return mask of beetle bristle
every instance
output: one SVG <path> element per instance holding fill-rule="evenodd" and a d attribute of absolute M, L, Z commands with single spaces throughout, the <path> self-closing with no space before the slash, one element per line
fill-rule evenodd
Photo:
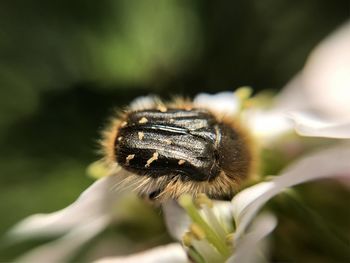
<path fill-rule="evenodd" d="M 122 122 L 119 118 L 112 118 L 107 128 L 106 127 L 102 134 L 101 146 L 104 159 L 107 163 L 114 163 L 116 158 L 114 148 L 115 140 L 119 139 L 118 138 L 118 130 Z"/>

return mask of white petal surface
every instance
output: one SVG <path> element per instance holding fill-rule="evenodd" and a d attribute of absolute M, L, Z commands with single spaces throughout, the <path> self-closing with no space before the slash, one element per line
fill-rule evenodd
<path fill-rule="evenodd" d="M 26 238 L 34 236 L 50 236 L 64 233 L 70 230 L 100 218 L 101 216 L 110 215 L 111 205 L 122 195 L 122 191 L 118 192 L 112 190 L 113 186 L 119 181 L 119 176 L 106 176 L 93 183 L 90 187 L 83 192 L 76 201 L 67 207 L 59 211 L 47 214 L 36 214 L 28 217 L 20 222 L 11 229 L 8 236 L 15 238 Z"/>
<path fill-rule="evenodd" d="M 249 128 L 255 137 L 259 138 L 262 143 L 268 143 L 274 139 L 279 138 L 278 136 L 291 131 L 293 127 L 291 122 L 284 113 L 284 112 L 276 110 L 265 110 L 253 109 L 246 111 L 244 116 L 247 123 L 245 123 Z"/>
<path fill-rule="evenodd" d="M 323 41 L 316 48 L 312 53 L 303 71 L 303 84 L 305 88 L 309 92 L 311 101 L 318 108 L 322 109 L 326 112 L 331 114 L 336 117 L 347 117 L 350 113 L 350 28 L 350 21 L 349 21 Z"/>
<path fill-rule="evenodd" d="M 317 179 L 350 176 L 350 145 L 344 145 L 317 152 L 299 160 L 282 172 L 280 176 L 275 177 L 272 181 L 258 184 L 248 188 L 237 194 L 232 200 L 233 210 L 233 214 L 237 224 L 237 228 L 235 236 L 236 240 L 240 238 L 251 221 L 254 216 L 267 201 L 287 188 L 301 183 Z"/>
<path fill-rule="evenodd" d="M 278 93 L 275 98 L 274 108 L 279 111 L 284 112 L 290 110 L 307 110 L 313 107 L 310 104 L 308 91 L 303 87 L 302 73 L 299 73 L 291 79 L 283 88 L 283 90 Z"/>
<path fill-rule="evenodd" d="M 346 121 L 337 122 L 317 119 L 316 117 L 311 115 L 306 112 L 291 112 L 290 117 L 295 123 L 295 129 L 298 134 L 305 136 L 321 137 L 332 138 L 346 139 L 350 138 L 350 119 Z"/>
<path fill-rule="evenodd" d="M 233 222 L 232 210 L 232 206 L 230 202 L 231 201 L 213 201 L 214 205 L 212 209 L 213 213 L 222 227 L 224 228 L 226 232 L 232 232 L 233 230 L 232 222 Z M 215 224 L 211 223 L 212 222 L 209 217 L 204 214 L 206 213 L 202 213 L 207 220 L 212 226 L 213 227 L 215 227 Z M 214 229 L 219 233 L 218 228 Z"/>
<path fill-rule="evenodd" d="M 204 262 L 221 262 L 223 261 L 223 257 L 219 253 L 208 241 L 204 239 L 202 240 L 196 240 L 194 239 L 191 243 L 191 244 L 193 247 L 205 260 Z"/>
<path fill-rule="evenodd" d="M 277 101 L 277 108 L 285 110 L 313 110 L 333 119 L 341 119 L 348 118 L 350 113 L 350 20 L 320 43 L 312 52 L 303 70 L 294 78 L 289 82 L 278 96 Z"/>
<path fill-rule="evenodd" d="M 30 263 L 45 262 L 55 263 L 66 262 L 74 255 L 76 251 L 80 249 L 82 245 L 83 245 L 94 237 L 103 230 L 108 223 L 110 219 L 106 216 L 101 216 L 100 218 L 96 218 L 91 221 L 80 226 L 75 228 L 67 234 L 60 238 L 56 240 L 38 247 L 34 249 L 17 259 L 16 258 L 16 262 Z"/>
<path fill-rule="evenodd" d="M 189 262 L 186 253 L 180 244 L 176 243 L 154 248 L 150 250 L 126 256 L 118 257 L 114 257 L 104 258 L 97 261 L 94 263 L 161 263 L 165 262 L 170 263 L 185 263 Z"/>
<path fill-rule="evenodd" d="M 168 200 L 168 201 L 163 204 L 162 203 L 162 208 L 165 220 L 166 225 L 169 233 L 174 239 L 181 241 L 184 234 L 188 229 L 191 222 L 190 218 L 189 217 L 183 208 L 174 200 Z"/>
<path fill-rule="evenodd" d="M 201 107 L 208 108 L 211 110 L 224 114 L 230 115 L 235 114 L 237 113 L 240 107 L 240 100 L 235 96 L 234 92 L 219 92 L 221 93 L 213 94 L 214 95 L 202 93 L 197 95 L 194 99 L 193 102 L 197 107 Z"/>
<path fill-rule="evenodd" d="M 149 96 L 145 96 L 139 97 L 133 100 L 130 104 L 130 108 L 131 108 L 134 110 L 140 110 L 152 108 L 156 106 L 156 102 L 157 98 L 159 100 L 156 96 L 152 95 L 147 95 Z"/>
<path fill-rule="evenodd" d="M 228 259 L 227 263 L 237 263 L 248 262 L 250 263 L 261 262 L 261 255 L 259 252 L 264 249 L 264 245 L 263 239 L 273 231 L 277 225 L 277 221 L 276 217 L 271 214 L 263 214 L 256 218 L 249 232 L 245 235 L 242 238 L 236 245 L 235 250 L 233 256 Z"/>

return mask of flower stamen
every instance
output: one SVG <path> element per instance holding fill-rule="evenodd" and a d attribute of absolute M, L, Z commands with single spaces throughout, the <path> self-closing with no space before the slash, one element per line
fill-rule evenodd
<path fill-rule="evenodd" d="M 179 200 L 179 204 L 185 209 L 187 213 L 195 224 L 197 224 L 200 228 L 205 234 L 206 239 L 209 243 L 210 244 L 216 248 L 217 250 L 223 257 L 227 258 L 229 257 L 231 253 L 231 249 L 221 237 L 204 219 L 197 209 L 190 195 L 185 194 L 181 196 Z"/>

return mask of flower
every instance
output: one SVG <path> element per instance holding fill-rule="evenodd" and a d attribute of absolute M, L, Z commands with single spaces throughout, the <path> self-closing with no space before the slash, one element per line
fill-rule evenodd
<path fill-rule="evenodd" d="M 192 259 L 199 262 L 204 259 L 209 262 L 227 261 L 232 262 L 249 262 L 256 261 L 260 255 L 256 253 L 255 248 L 265 244 L 260 242 L 274 229 L 277 223 L 275 216 L 268 213 L 257 215 L 266 202 L 278 194 L 295 185 L 322 178 L 346 178 L 350 181 L 350 143 L 345 141 L 334 142 L 331 147 L 315 151 L 298 159 L 281 171 L 278 175 L 242 190 L 229 202 L 213 202 L 204 196 L 199 197 L 195 200 L 185 196 L 180 201 L 181 206 L 171 200 L 162 205 L 169 232 L 176 239 L 183 242 Z M 272 109 L 264 109 L 257 107 L 246 107 L 245 103 L 249 94 L 249 89 L 242 89 L 235 93 L 227 92 L 214 95 L 200 94 L 193 101 L 198 105 L 205 105 L 226 113 L 235 114 L 244 108 L 243 114 L 254 135 L 270 147 L 285 134 L 293 132 L 293 121 L 296 130 L 300 135 L 307 136 L 346 139 L 350 139 L 350 124 L 348 103 L 350 92 L 342 87 L 350 87 L 349 74 L 342 74 L 350 69 L 350 61 L 347 57 L 343 59 L 336 59 L 345 54 L 335 47 L 342 46 L 350 55 L 349 46 L 343 43 L 349 41 L 348 37 L 350 28 L 349 23 L 315 49 L 302 72 L 288 84 L 286 88 L 276 99 L 276 106 Z M 111 175 L 103 177 L 90 186 L 74 203 L 62 210 L 49 214 L 34 215 L 17 224 L 10 232 L 11 236 L 17 238 L 28 238 L 39 235 L 62 236 L 56 240 L 38 247 L 20 258 L 19 261 L 42 261 L 49 257 L 51 262 L 61 262 L 69 259 L 79 247 L 86 243 L 103 230 L 112 220 L 117 222 L 121 204 L 130 193 L 121 189 L 114 191 L 110 187 L 117 184 L 119 177 Z M 175 262 L 187 262 L 184 250 L 177 243 L 166 246 L 161 246 L 150 251 L 125 257 L 106 258 L 97 262 L 134 262 L 138 261 L 161 262 L 170 258 Z M 322 72 L 323 83 L 317 82 L 319 72 Z M 147 103 L 147 97 L 134 103 Z M 333 87 L 339 87 L 338 92 L 334 92 Z M 331 61 L 333 66 L 329 67 L 327 61 Z M 339 103 L 346 97 L 345 103 Z"/>

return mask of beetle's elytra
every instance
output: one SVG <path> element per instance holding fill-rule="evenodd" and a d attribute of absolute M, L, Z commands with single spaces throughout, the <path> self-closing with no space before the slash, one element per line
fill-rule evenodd
<path fill-rule="evenodd" d="M 142 195 L 147 195 L 153 198 L 177 198 L 184 193 L 189 193 L 195 195 L 202 192 L 213 198 L 221 199 L 226 198 L 231 198 L 237 188 L 239 182 L 248 177 L 251 171 L 252 154 L 247 140 L 231 119 L 221 118 L 210 111 L 202 108 L 168 107 L 163 106 L 146 109 L 131 110 L 125 113 L 111 128 L 106 138 L 110 162 L 116 163 L 129 173 L 129 177 L 134 179 L 140 184 L 137 191 Z"/>

